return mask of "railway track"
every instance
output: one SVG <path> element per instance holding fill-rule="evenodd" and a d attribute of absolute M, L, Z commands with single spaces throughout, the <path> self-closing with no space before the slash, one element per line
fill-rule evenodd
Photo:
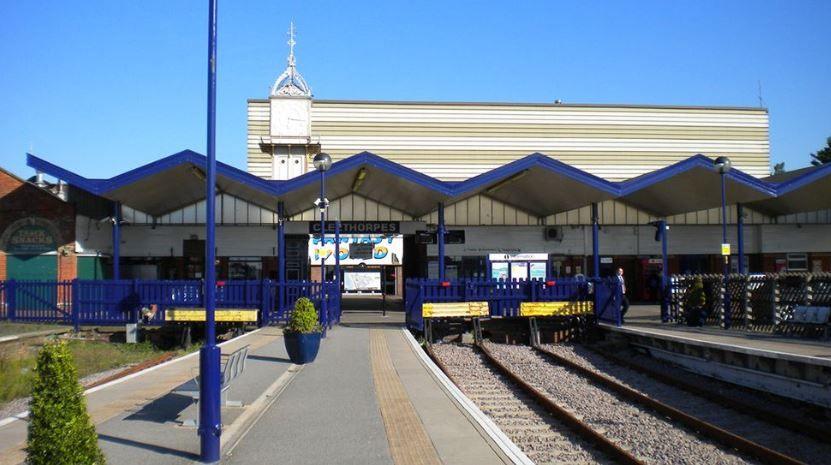
<path fill-rule="evenodd" d="M 559 459 L 552 450 L 566 446 L 569 439 L 579 442 L 581 463 L 597 463 L 611 460 L 618 463 L 702 463 L 757 463 L 780 464 L 825 463 L 829 456 L 826 444 L 805 448 L 802 442 L 784 436 L 779 443 L 791 441 L 791 447 L 780 447 L 785 453 L 762 446 L 740 435 L 649 397 L 590 366 L 589 361 L 569 359 L 568 355 L 544 353 L 529 347 L 485 343 L 477 350 L 471 346 L 447 345 L 434 346 L 431 356 L 438 361 L 443 371 L 537 463 L 571 463 L 579 460 Z M 539 441 L 546 424 L 561 438 Z M 529 420 L 522 408 L 536 416 L 533 427 L 523 422 Z M 732 421 L 742 425 L 748 417 L 740 416 Z M 595 448 L 601 450 L 603 455 L 590 452 Z M 541 415 L 541 409 L 550 415 L 548 419 Z M 690 397 L 688 392 L 682 392 L 683 397 Z"/>
<path fill-rule="evenodd" d="M 743 392 L 745 399 L 735 398 L 739 393 L 722 395 L 712 381 L 709 389 L 683 381 L 665 367 L 646 367 L 630 363 L 614 354 L 598 353 L 578 344 L 543 345 L 539 349 L 553 364 L 572 367 L 573 372 L 589 371 L 585 375 L 602 384 L 612 383 L 648 396 L 652 401 L 656 401 L 678 411 L 691 413 L 697 421 L 706 425 L 702 429 L 710 429 L 708 434 L 754 456 L 768 456 L 767 462 L 782 463 L 782 458 L 766 453 L 765 449 L 805 463 L 828 463 L 831 456 L 831 433 L 805 419 L 798 418 L 803 413 L 796 409 L 790 416 L 774 409 L 765 409 L 759 405 L 762 401 L 753 398 L 751 393 Z M 732 442 L 731 435 L 745 440 L 744 444 Z"/>
<path fill-rule="evenodd" d="M 471 345 L 440 344 L 428 349 L 428 353 L 442 370 L 484 413 L 488 415 L 517 446 L 536 464 L 562 464 L 566 463 L 585 464 L 641 463 L 624 451 L 622 455 L 605 453 L 592 442 L 582 439 L 564 422 L 554 415 L 547 406 L 538 402 L 539 398 L 515 383 L 492 365 L 483 353 Z"/>

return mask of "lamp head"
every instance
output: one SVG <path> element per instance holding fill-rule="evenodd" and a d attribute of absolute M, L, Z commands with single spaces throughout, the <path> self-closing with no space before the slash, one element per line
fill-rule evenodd
<path fill-rule="evenodd" d="M 720 156 L 714 160 L 714 166 L 719 174 L 725 174 L 730 171 L 732 167 L 732 163 L 729 158 L 724 156 Z"/>
<path fill-rule="evenodd" d="M 322 152 L 314 156 L 313 161 L 314 168 L 318 171 L 326 171 L 330 168 L 332 164 L 332 160 L 329 154 Z"/>

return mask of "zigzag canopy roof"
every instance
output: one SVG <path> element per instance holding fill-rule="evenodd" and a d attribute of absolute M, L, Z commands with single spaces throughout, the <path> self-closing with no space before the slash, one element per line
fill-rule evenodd
<path fill-rule="evenodd" d="M 476 195 L 484 195 L 537 216 L 544 216 L 570 210 L 605 200 L 617 199 L 659 217 L 716 207 L 721 204 L 720 175 L 714 170 L 711 158 L 699 154 L 672 165 L 620 183 L 608 181 L 539 153 L 535 153 L 461 182 L 445 182 L 368 152 L 363 152 L 334 163 L 326 175 L 326 196 L 332 200 L 354 193 L 416 217 L 429 213 L 441 202 L 448 204 Z M 108 179 L 86 178 L 28 153 L 26 162 L 31 167 L 93 194 L 158 217 L 205 198 L 204 175 L 207 157 L 189 150 L 185 150 Z M 734 168 L 725 177 L 728 203 L 744 203 L 761 211 L 780 214 L 831 208 L 831 185 L 827 178 L 831 173 L 831 165 L 806 172 L 784 181 L 758 179 Z M 319 195 L 319 173 L 310 172 L 288 181 L 269 181 L 219 162 L 217 166 L 217 190 L 228 193 L 274 211 L 278 201 L 283 201 L 289 216 L 310 209 Z"/>

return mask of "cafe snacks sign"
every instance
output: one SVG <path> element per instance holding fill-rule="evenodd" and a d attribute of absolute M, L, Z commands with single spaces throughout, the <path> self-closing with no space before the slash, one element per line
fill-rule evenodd
<path fill-rule="evenodd" d="M 54 252 L 58 246 L 56 234 L 54 226 L 47 220 L 36 218 L 26 218 L 16 222 L 9 226 L 3 234 L 1 243 L 6 253 L 19 254 L 38 254 L 50 252 Z"/>

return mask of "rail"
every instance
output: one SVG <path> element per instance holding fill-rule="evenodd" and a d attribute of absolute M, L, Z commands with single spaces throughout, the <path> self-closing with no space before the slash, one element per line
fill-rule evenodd
<path fill-rule="evenodd" d="M 142 309 L 155 306 L 157 311 L 144 322 L 151 325 L 163 325 L 165 311 L 169 308 L 204 308 L 204 283 L 200 280 L 92 280 L 46 281 L 0 280 L 0 318 L 11 321 L 85 325 L 120 325 L 139 321 L 143 315 Z M 330 282 L 255 280 L 231 280 L 216 282 L 216 309 L 258 309 L 261 325 L 287 321 L 296 299 L 307 296 L 320 310 L 325 299 L 327 312 L 320 312 L 320 323 L 325 326 L 331 326 L 341 320 L 340 294 L 337 282 Z"/>
<path fill-rule="evenodd" d="M 579 302 L 591 302 L 599 321 L 620 325 L 621 290 L 619 281 L 613 278 L 583 280 L 585 279 L 565 278 L 554 280 L 500 280 L 477 278 L 444 281 L 429 279 L 416 278 L 407 280 L 405 284 L 405 309 L 407 326 L 418 331 L 423 331 L 422 305 L 426 303 L 471 302 L 488 302 L 490 317 L 518 317 L 521 302 L 547 302 L 556 301 Z"/>
<path fill-rule="evenodd" d="M 772 273 L 749 275 L 731 274 L 725 277 L 718 274 L 696 274 L 674 275 L 670 279 L 668 312 L 665 321 L 693 326 L 714 326 L 728 329 L 733 328 L 759 332 L 820 337 L 827 336 L 827 328 L 822 325 L 802 325 L 794 316 L 796 307 L 826 307 L 831 305 L 831 273 Z"/>

